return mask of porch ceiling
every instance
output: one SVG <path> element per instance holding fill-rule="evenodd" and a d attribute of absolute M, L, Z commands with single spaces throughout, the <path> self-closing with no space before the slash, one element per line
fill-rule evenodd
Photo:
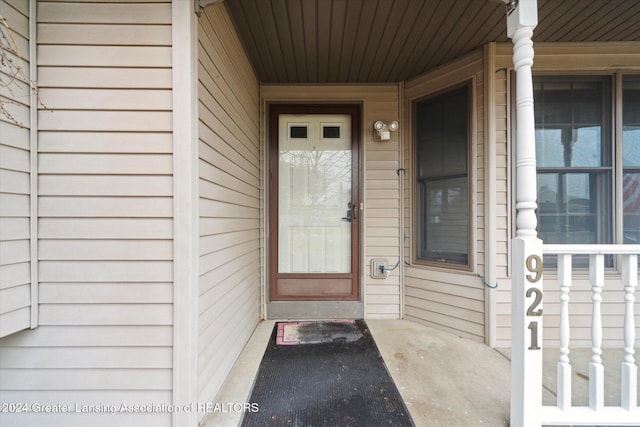
<path fill-rule="evenodd" d="M 225 0 L 227 7 L 260 81 L 267 83 L 329 83 L 396 82 L 406 80 L 471 51 L 490 41 L 507 42 L 506 31 L 505 5 L 498 0 Z M 540 24 L 534 33 L 534 42 L 635 41 L 640 41 L 640 0 L 538 0 Z"/>

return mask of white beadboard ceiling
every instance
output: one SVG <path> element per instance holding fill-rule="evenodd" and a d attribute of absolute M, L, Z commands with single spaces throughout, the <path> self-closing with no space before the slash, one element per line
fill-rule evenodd
<path fill-rule="evenodd" d="M 224 0 L 226 6 L 260 81 L 267 83 L 340 83 L 395 82 L 406 80 L 471 51 L 490 41 L 507 42 L 506 31 L 505 5 L 497 0 Z M 538 0 L 539 24 L 534 33 L 534 42 L 635 41 L 640 41 L 640 0 Z"/>

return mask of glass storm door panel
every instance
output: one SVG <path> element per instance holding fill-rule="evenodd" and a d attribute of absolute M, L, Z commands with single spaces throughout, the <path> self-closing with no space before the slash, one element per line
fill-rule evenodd
<path fill-rule="evenodd" d="M 277 174 L 277 186 L 272 184 L 271 204 L 276 204 L 277 218 L 272 218 L 271 232 L 277 232 L 276 260 L 272 260 L 271 267 L 278 269 L 271 277 L 271 300 L 341 300 L 357 298 L 357 279 L 354 274 L 357 257 L 357 225 L 359 214 L 359 205 L 354 193 L 354 155 L 350 114 L 283 114 L 277 115 L 277 153 L 272 142 L 272 168 L 276 165 L 277 172 L 272 170 L 272 177 Z"/>

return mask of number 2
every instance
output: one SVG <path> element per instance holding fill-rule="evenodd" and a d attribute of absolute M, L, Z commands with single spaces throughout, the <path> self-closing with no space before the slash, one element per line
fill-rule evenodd
<path fill-rule="evenodd" d="M 542 309 L 536 309 L 542 301 L 542 291 L 537 288 L 529 288 L 526 293 L 526 297 L 531 297 L 532 294 L 535 293 L 535 298 L 533 302 L 529 307 L 527 311 L 527 316 L 542 316 Z"/>

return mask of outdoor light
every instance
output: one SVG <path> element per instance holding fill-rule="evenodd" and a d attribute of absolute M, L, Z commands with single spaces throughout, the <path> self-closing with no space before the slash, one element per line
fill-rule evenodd
<path fill-rule="evenodd" d="M 374 123 L 374 128 L 375 132 L 374 136 L 376 140 L 381 141 L 385 141 L 390 140 L 391 132 L 398 131 L 399 125 L 397 121 L 393 121 L 388 124 L 379 120 Z"/>

